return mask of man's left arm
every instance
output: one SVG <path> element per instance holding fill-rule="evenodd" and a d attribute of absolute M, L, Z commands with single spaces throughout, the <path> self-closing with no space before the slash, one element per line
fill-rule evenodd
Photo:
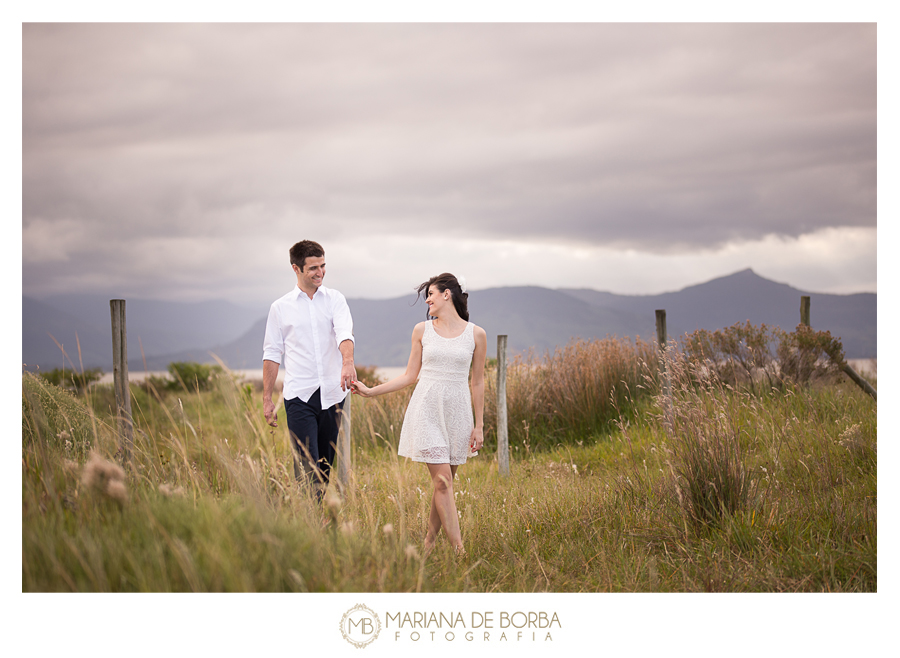
<path fill-rule="evenodd" d="M 357 376 L 354 361 L 354 345 L 352 317 L 345 298 L 338 292 L 333 309 L 333 324 L 336 342 L 342 357 L 341 382 L 341 388 L 345 391 L 350 389 L 351 382 L 356 380 Z"/>

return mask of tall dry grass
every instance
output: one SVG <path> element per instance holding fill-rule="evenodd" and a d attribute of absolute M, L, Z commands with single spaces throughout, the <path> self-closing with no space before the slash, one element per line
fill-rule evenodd
<path fill-rule="evenodd" d="M 696 527 L 718 523 L 722 518 L 743 511 L 753 504 L 756 491 L 756 481 L 752 482 L 746 463 L 746 454 L 749 445 L 756 441 L 760 425 L 757 421 L 760 408 L 753 384 L 736 388 L 721 379 L 717 370 L 708 368 L 682 353 L 670 348 L 661 355 L 661 369 L 664 383 L 657 401 L 662 411 L 658 419 L 666 434 L 669 467 L 677 498 L 687 520 Z"/>
<path fill-rule="evenodd" d="M 623 493 L 657 510 L 654 529 L 645 535 L 650 545 L 663 548 L 666 562 L 693 576 L 685 587 L 713 591 L 875 591 L 877 576 L 877 405 L 852 383 L 811 381 L 803 385 L 781 383 L 766 390 L 751 381 L 744 385 L 723 382 L 715 369 L 707 369 L 675 350 L 669 350 L 662 359 L 661 385 L 652 422 L 619 425 L 632 467 L 621 486 Z"/>
<path fill-rule="evenodd" d="M 534 351 L 514 356 L 508 368 L 506 389 L 510 445 L 524 450 L 545 449 L 561 443 L 573 443 L 598 434 L 606 434 L 615 429 L 615 422 L 623 413 L 633 418 L 635 406 L 652 395 L 652 388 L 647 388 L 647 364 L 655 364 L 655 347 L 638 339 L 634 341 L 608 338 L 600 340 L 577 340 L 540 356 Z M 485 424 L 488 429 L 487 439 L 496 439 L 496 369 L 486 376 Z"/>
<path fill-rule="evenodd" d="M 454 489 L 469 558 L 458 560 L 444 540 L 428 558 L 421 552 L 431 497 L 427 469 L 397 457 L 394 449 L 410 389 L 401 394 L 353 402 L 354 473 L 348 489 L 331 492 L 323 507 L 295 484 L 285 428 L 271 429 L 263 421 L 261 399 L 225 375 L 210 389 L 160 395 L 132 386 L 135 433 L 134 459 L 121 480 L 115 466 L 118 443 L 108 386 L 77 397 L 27 375 L 23 376 L 22 579 L 24 591 L 449 591 L 875 591 L 877 587 L 877 416 L 875 402 L 851 384 L 792 387 L 784 391 L 750 395 L 734 387 L 684 387 L 672 376 L 674 422 L 666 423 L 667 408 L 655 394 L 655 355 L 647 372 L 626 376 L 611 366 L 608 384 L 596 383 L 592 399 L 623 397 L 622 414 L 600 408 L 594 417 L 576 417 L 576 410 L 591 404 L 571 392 L 552 403 L 573 408 L 529 425 L 529 450 L 512 451 L 511 478 L 500 477 L 492 449 L 460 467 Z M 631 364 L 636 347 L 626 343 L 618 351 L 609 345 L 566 350 L 530 362 L 511 392 L 520 419 L 551 404 L 536 398 L 534 381 L 586 386 L 603 364 Z M 731 469 L 736 504 L 719 501 L 725 475 L 690 502 L 690 483 Z M 724 457 L 709 460 L 711 470 L 690 469 L 691 449 L 703 459 L 710 440 L 724 444 Z M 563 366 L 569 374 L 548 371 Z"/>

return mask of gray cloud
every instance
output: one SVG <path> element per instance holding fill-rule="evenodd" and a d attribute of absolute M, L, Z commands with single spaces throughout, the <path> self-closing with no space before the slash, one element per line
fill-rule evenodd
<path fill-rule="evenodd" d="M 26 24 L 23 33 L 23 285 L 27 292 L 81 279 L 87 287 L 106 277 L 156 276 L 170 285 L 210 289 L 210 264 L 261 260 L 248 247 L 279 254 L 304 232 L 339 240 L 344 236 L 458 235 L 475 240 L 515 239 L 613 247 L 657 254 L 681 254 L 778 236 L 794 238 L 831 228 L 873 228 L 876 223 L 876 29 L 874 24 L 573 24 L 461 25 L 447 24 L 224 24 L 210 25 Z"/>

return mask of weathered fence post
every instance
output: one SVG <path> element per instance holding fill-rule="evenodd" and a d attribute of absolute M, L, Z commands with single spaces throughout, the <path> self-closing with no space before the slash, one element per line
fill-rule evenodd
<path fill-rule="evenodd" d="M 877 401 L 877 392 L 868 381 L 863 378 L 845 361 L 845 362 L 842 368 L 845 373 L 859 386 L 875 400 Z"/>
<path fill-rule="evenodd" d="M 877 393 L 870 383 L 863 378 L 844 360 L 843 364 L 838 364 L 842 371 L 846 373 L 850 379 L 860 387 L 864 391 L 877 401 Z M 810 296 L 801 296 L 801 305 L 800 309 L 801 319 L 801 325 L 810 326 Z"/>
<path fill-rule="evenodd" d="M 666 321 L 666 311 L 662 309 L 655 310 L 657 335 L 660 357 L 661 382 L 665 404 L 665 418 L 670 427 L 673 428 L 673 417 L 671 395 L 671 388 L 666 355 L 668 347 L 668 343 Z"/>
<path fill-rule="evenodd" d="M 656 317 L 656 326 L 658 343 L 661 350 L 665 350 L 667 345 L 666 311 L 663 309 L 659 309 L 655 311 Z"/>
<path fill-rule="evenodd" d="M 123 464 L 127 466 L 130 462 L 133 449 L 133 424 L 128 376 L 127 343 L 125 300 L 110 300 L 112 336 L 114 386 L 117 409 L 116 413 L 120 432 L 120 446 L 119 450 Z"/>
<path fill-rule="evenodd" d="M 507 374 L 507 335 L 498 335 L 497 350 L 497 422 L 498 454 L 499 472 L 501 476 L 509 476 L 509 452 L 506 384 Z"/>
<path fill-rule="evenodd" d="M 345 399 L 340 412 L 338 442 L 336 453 L 338 484 L 339 488 L 347 490 L 350 482 L 352 467 L 352 443 L 351 439 L 352 417 L 351 410 L 352 394 L 348 394 Z"/>
<path fill-rule="evenodd" d="M 800 308 L 801 324 L 807 326 L 811 326 L 810 321 L 810 296 L 801 296 L 801 304 Z"/>

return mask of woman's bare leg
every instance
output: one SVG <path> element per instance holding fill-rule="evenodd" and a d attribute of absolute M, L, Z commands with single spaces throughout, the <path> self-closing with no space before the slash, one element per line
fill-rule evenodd
<path fill-rule="evenodd" d="M 433 549 L 436 539 L 441 527 L 441 522 L 437 511 L 434 491 L 431 500 L 430 511 L 428 523 L 428 527 L 425 539 L 425 552 L 428 553 Z"/>
<path fill-rule="evenodd" d="M 442 525 L 440 516 L 435 501 L 435 497 L 434 491 L 431 500 L 428 528 L 425 540 L 425 548 L 426 552 L 430 552 L 433 548 Z M 455 481 L 455 477 L 458 467 L 457 465 L 450 465 L 451 475 L 451 483 Z"/>
<path fill-rule="evenodd" d="M 433 483 L 433 493 L 425 544 L 426 551 L 430 551 L 433 547 L 439 531 L 442 527 L 448 539 L 457 551 L 463 550 L 458 517 L 454 499 L 453 480 L 458 467 L 447 464 L 427 464 Z"/>

